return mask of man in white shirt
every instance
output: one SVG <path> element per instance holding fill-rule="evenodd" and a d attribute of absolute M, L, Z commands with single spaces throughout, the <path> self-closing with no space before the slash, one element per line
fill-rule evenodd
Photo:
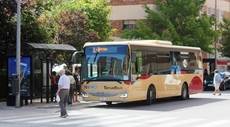
<path fill-rule="evenodd" d="M 215 89 L 213 93 L 213 95 L 217 94 L 218 92 L 218 95 L 221 95 L 220 88 L 219 90 L 220 85 L 223 80 L 219 71 L 217 70 L 213 71 L 215 72 L 213 80 L 213 82 Z"/>
<path fill-rule="evenodd" d="M 62 118 L 66 118 L 68 115 L 66 110 L 66 106 L 68 101 L 69 93 L 70 85 L 70 81 L 69 77 L 65 74 L 65 70 L 61 70 L 60 73 L 60 77 L 58 83 L 58 88 L 57 95 L 59 95 L 60 99 L 59 105 L 61 110 L 61 116 Z"/>

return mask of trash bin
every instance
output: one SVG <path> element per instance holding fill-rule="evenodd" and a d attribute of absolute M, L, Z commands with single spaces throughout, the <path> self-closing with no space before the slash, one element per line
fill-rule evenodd
<path fill-rule="evenodd" d="M 16 101 L 15 98 L 17 98 L 13 95 L 8 95 L 7 98 L 7 106 L 15 106 L 16 105 L 15 102 Z"/>
<path fill-rule="evenodd" d="M 16 93 L 17 87 L 16 89 L 17 84 L 16 86 L 17 80 L 16 76 L 12 77 L 9 77 L 8 80 L 8 86 L 7 101 L 7 106 L 15 106 L 16 105 L 15 100 L 16 102 Z"/>
<path fill-rule="evenodd" d="M 17 84 L 18 82 L 18 78 L 15 77 L 17 76 L 12 76 L 14 77 L 9 77 L 8 80 L 8 87 L 7 102 L 7 106 L 16 106 L 16 93 L 18 92 L 19 88 Z M 24 78 L 21 80 L 20 93 L 20 106 L 27 105 L 28 105 L 28 101 L 30 96 L 30 88 L 29 86 L 30 80 L 28 80 Z"/>

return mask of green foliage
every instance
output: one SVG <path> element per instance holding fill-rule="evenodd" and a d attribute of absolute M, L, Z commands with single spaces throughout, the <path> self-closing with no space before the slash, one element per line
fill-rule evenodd
<path fill-rule="evenodd" d="M 221 41 L 223 46 L 222 51 L 224 55 L 230 57 L 230 20 L 224 19 L 224 21 L 222 25 L 221 24 L 222 32 L 222 40 Z"/>
<path fill-rule="evenodd" d="M 53 38 L 54 42 L 59 43 L 66 43 L 74 45 L 77 49 L 81 49 L 84 43 L 88 41 L 104 41 L 108 39 L 110 35 L 111 29 L 110 24 L 109 26 L 108 16 L 110 12 L 110 8 L 107 6 L 107 2 L 104 0 L 93 0 L 95 1 L 87 0 L 72 0 L 70 1 L 64 1 L 60 2 L 60 4 L 52 8 L 52 10 L 50 11 L 45 12 L 40 18 L 40 20 L 43 25 L 46 29 L 49 37 Z M 76 16 L 77 17 L 72 17 L 72 16 Z"/>
<path fill-rule="evenodd" d="M 43 25 L 41 20 L 46 20 L 41 18 L 45 18 L 46 17 L 42 17 L 45 11 L 46 12 L 51 11 L 57 5 L 63 2 L 61 1 L 63 0 L 31 0 L 22 5 L 22 41 L 25 42 L 45 43 L 47 43 L 54 42 L 50 31 L 50 27 L 45 26 Z"/>
<path fill-rule="evenodd" d="M 80 51 L 82 46 L 83 48 L 84 42 L 89 41 L 94 41 L 99 40 L 99 36 L 95 32 L 91 32 L 89 28 L 89 23 L 84 14 L 78 11 L 68 11 L 64 12 L 61 12 L 60 15 L 60 19 L 58 22 L 59 27 L 58 32 L 58 39 L 59 43 L 67 43 L 72 45 L 78 48 Z"/>
<path fill-rule="evenodd" d="M 42 29 L 37 21 L 37 19 L 39 15 L 40 14 L 36 12 L 41 10 L 37 10 L 37 8 L 27 5 L 28 6 L 24 6 L 22 10 L 21 23 L 21 40 L 23 43 L 26 42 L 43 43 L 47 43 L 48 41 L 48 37 L 47 37 L 44 29 Z"/>
<path fill-rule="evenodd" d="M 21 40 L 22 44 L 26 42 L 40 42 L 45 43 L 48 41 L 48 37 L 47 37 L 44 29 L 42 29 L 37 21 L 37 19 L 41 14 L 48 6 L 44 6 L 49 2 L 45 2 L 42 0 L 32 0 L 24 2 L 21 6 L 22 8 L 21 11 Z M 0 40 L 2 45 L 6 46 L 4 47 L 10 46 L 16 42 L 16 5 L 17 5 L 15 1 L 13 0 L 1 0 L 0 3 L 0 25 L 4 27 L 0 27 L 1 36 Z"/>
<path fill-rule="evenodd" d="M 110 35 L 111 29 L 108 19 L 110 9 L 107 5 L 107 0 L 93 0 L 95 1 L 87 0 L 29 0 L 23 2 L 22 6 L 21 19 L 22 20 L 21 27 L 21 37 L 22 43 L 26 42 L 45 43 L 66 43 L 71 44 L 80 49 L 86 41 L 103 41 L 108 39 Z M 9 45 L 15 43 L 16 39 L 16 4 L 15 0 L 0 0 L 0 39 L 0 48 L 3 49 Z"/>
<path fill-rule="evenodd" d="M 145 10 L 147 14 L 146 20 L 140 21 L 137 25 L 135 29 L 130 31 L 125 31 L 122 36 L 126 38 L 139 39 L 155 39 L 168 40 L 173 42 L 173 44 L 188 46 L 200 47 L 202 50 L 210 52 L 212 51 L 211 45 L 218 34 L 213 29 L 214 19 L 207 16 L 199 13 L 205 0 L 156 0 L 157 9 L 152 9 L 146 6 L 145 5 Z"/>
<path fill-rule="evenodd" d="M 16 5 L 15 1 L 4 0 L 0 0 L 0 53 L 6 53 L 9 44 L 15 42 L 16 38 L 15 39 L 16 33 L 16 27 L 12 21 L 12 17 L 15 15 L 16 9 Z"/>

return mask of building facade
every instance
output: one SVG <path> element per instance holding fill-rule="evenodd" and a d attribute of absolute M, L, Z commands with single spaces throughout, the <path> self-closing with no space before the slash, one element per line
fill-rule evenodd
<path fill-rule="evenodd" d="M 136 21 L 140 20 L 145 19 L 146 14 L 144 8 L 145 5 L 152 7 L 154 6 L 154 0 L 108 0 L 109 3 L 111 7 L 111 12 L 110 19 L 113 29 L 115 29 L 115 34 L 120 32 L 125 29 L 131 29 L 135 27 Z"/>
<path fill-rule="evenodd" d="M 206 0 L 205 4 L 202 11 L 211 16 L 215 16 L 215 9 L 216 11 L 216 15 L 218 20 L 221 21 L 225 18 L 230 19 L 230 0 L 216 0 L 216 4 L 215 1 L 215 0 Z M 216 9 L 215 7 L 216 5 Z"/>
<path fill-rule="evenodd" d="M 131 29 L 135 27 L 136 21 L 140 20 L 145 19 L 146 15 L 144 8 L 145 5 L 155 8 L 155 0 L 108 0 L 109 3 L 111 7 L 111 12 L 110 19 L 112 26 L 115 31 L 115 35 L 125 29 Z M 230 18 L 230 0 L 217 0 L 217 17 L 220 21 L 224 18 Z M 215 0 L 206 0 L 206 1 L 202 10 L 205 14 L 206 13 L 211 16 L 215 16 Z"/>

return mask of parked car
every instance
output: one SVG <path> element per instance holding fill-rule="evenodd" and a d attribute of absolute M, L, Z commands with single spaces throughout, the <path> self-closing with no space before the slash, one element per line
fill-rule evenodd
<path fill-rule="evenodd" d="M 220 87 L 221 90 L 225 90 L 230 88 L 230 72 L 226 71 L 228 72 L 223 72 L 222 74 L 224 75 L 224 79 L 220 86 Z"/>
<path fill-rule="evenodd" d="M 230 72 L 221 72 L 221 75 L 223 78 L 224 79 L 220 86 L 220 90 L 225 91 L 223 90 L 230 89 Z M 204 80 L 204 84 L 203 82 L 204 86 L 204 90 L 208 90 L 212 89 L 213 91 L 214 87 L 213 80 L 214 74 L 212 74 L 208 75 Z"/>

